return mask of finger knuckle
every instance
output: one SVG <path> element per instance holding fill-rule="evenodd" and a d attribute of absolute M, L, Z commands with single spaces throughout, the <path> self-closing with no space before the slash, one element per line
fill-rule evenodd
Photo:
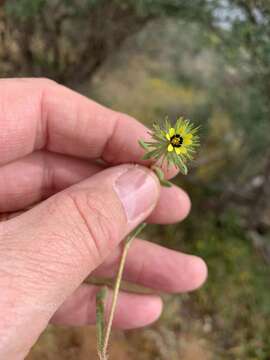
<path fill-rule="evenodd" d="M 105 252 L 115 243 L 117 235 L 117 227 L 111 213 L 107 212 L 106 201 L 106 196 L 104 193 L 100 193 L 95 190 L 89 190 L 85 191 L 79 190 L 68 193 L 68 197 L 72 204 L 74 216 L 75 216 L 80 227 L 86 235 L 83 239 L 84 241 L 84 245 L 89 253 L 91 253 L 91 257 L 95 256 L 98 261 L 103 258 Z"/>

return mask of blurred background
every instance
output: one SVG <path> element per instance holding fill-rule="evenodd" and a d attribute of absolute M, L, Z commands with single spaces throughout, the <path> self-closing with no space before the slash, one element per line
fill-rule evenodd
<path fill-rule="evenodd" d="M 110 359 L 170 360 L 247 359 L 270 359 L 270 141 L 270 0 L 47 0 L 1 0 L 0 5 L 0 77 L 42 76 L 54 79 L 114 109 L 131 114 L 149 126 L 167 115 L 173 120 L 182 115 L 201 125 L 201 150 L 187 177 L 180 176 L 175 180 L 189 192 L 193 203 L 191 215 L 183 223 L 169 226 L 151 226 L 144 235 L 149 239 L 175 249 L 203 256 L 209 267 L 208 282 L 198 291 L 185 295 L 164 296 L 165 309 L 161 319 L 154 325 L 143 330 L 115 332 L 112 341 Z M 32 350 L 27 360 L 76 359 L 95 359 L 95 333 L 93 328 L 71 328 L 49 327 Z"/>

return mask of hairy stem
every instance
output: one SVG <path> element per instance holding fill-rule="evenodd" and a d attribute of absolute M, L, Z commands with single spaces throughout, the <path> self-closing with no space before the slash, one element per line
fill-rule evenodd
<path fill-rule="evenodd" d="M 113 295 L 112 302 L 110 310 L 109 317 L 106 329 L 104 343 L 103 347 L 102 352 L 100 355 L 100 360 L 107 360 L 108 358 L 107 353 L 112 326 L 114 316 L 116 308 L 122 277 L 125 264 L 129 248 L 133 239 L 145 228 L 146 225 L 147 224 L 143 223 L 137 227 L 134 231 L 134 232 L 129 235 L 125 240 L 122 254 L 117 274 L 113 291 Z"/>

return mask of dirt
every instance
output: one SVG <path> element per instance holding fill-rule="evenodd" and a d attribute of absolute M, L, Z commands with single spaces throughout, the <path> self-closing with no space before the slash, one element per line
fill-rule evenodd
<path fill-rule="evenodd" d="M 27 360 L 92 360 L 97 359 L 95 343 L 96 344 L 95 330 L 94 327 L 68 328 L 50 326 L 41 337 L 26 359 Z M 110 349 L 110 360 L 172 360 L 170 355 L 167 356 L 161 353 L 156 343 L 148 338 L 146 342 L 139 333 L 133 332 L 132 336 L 126 336 L 120 332 L 114 332 L 111 342 Z M 176 350 L 172 352 L 171 348 L 168 354 L 174 353 L 173 359 L 190 360 L 212 360 L 213 358 L 205 342 L 192 336 L 188 336 L 181 339 L 181 351 Z"/>

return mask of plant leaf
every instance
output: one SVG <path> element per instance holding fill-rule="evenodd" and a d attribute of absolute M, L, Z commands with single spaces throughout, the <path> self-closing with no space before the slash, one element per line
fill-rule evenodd
<path fill-rule="evenodd" d="M 109 289 L 105 286 L 104 286 L 97 292 L 96 297 L 96 318 L 97 338 L 97 345 L 98 353 L 102 355 L 104 345 L 105 335 L 105 301 L 107 296 L 108 290 Z"/>
<path fill-rule="evenodd" d="M 161 185 L 165 187 L 172 187 L 173 184 L 167 180 L 165 179 L 164 172 L 157 166 L 153 166 L 152 169 L 154 171 L 157 176 L 159 180 Z"/>
<path fill-rule="evenodd" d="M 149 149 L 147 144 L 141 139 L 139 139 L 138 142 L 141 147 L 146 150 L 148 150 Z"/>
<path fill-rule="evenodd" d="M 151 151 L 150 151 L 144 154 L 144 157 L 143 155 L 142 160 L 146 160 L 156 157 L 155 155 L 157 154 L 157 150 L 153 150 Z"/>
<path fill-rule="evenodd" d="M 162 181 L 166 178 L 165 177 L 163 171 L 157 166 L 153 166 L 152 169 L 155 173 L 161 182 Z"/>
<path fill-rule="evenodd" d="M 172 187 L 173 185 L 171 182 L 165 179 L 164 180 L 160 180 L 160 184 L 165 187 Z"/>

